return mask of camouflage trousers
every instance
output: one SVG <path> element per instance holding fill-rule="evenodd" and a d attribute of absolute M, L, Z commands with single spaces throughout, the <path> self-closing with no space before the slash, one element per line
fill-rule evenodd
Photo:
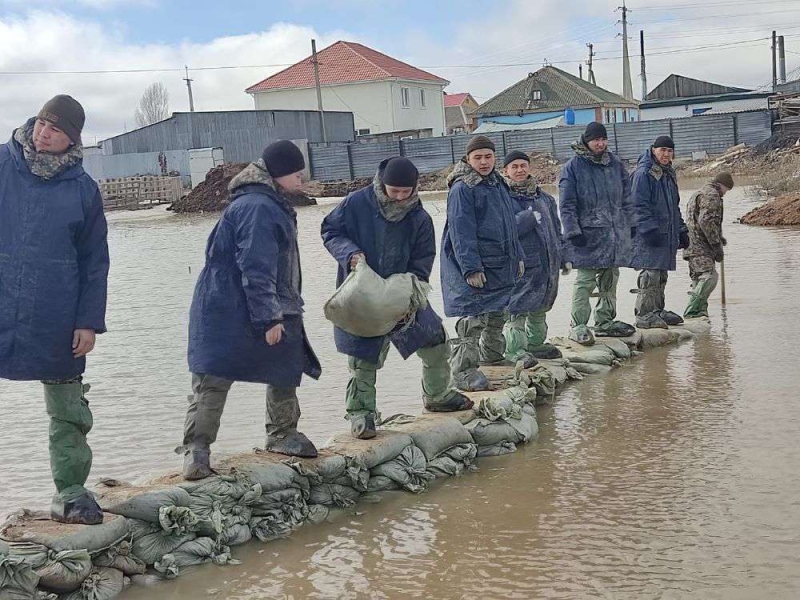
<path fill-rule="evenodd" d="M 183 448 L 187 450 L 208 448 L 216 439 L 228 393 L 234 382 L 229 380 L 211 375 L 192 373 L 193 394 L 188 397 L 189 404 L 185 420 Z M 283 388 L 267 385 L 265 425 L 267 435 L 281 436 L 295 431 L 301 414 L 295 388 Z"/>
<path fill-rule="evenodd" d="M 692 284 L 689 294 L 690 298 L 684 313 L 684 317 L 689 318 L 708 316 L 708 299 L 716 287 L 719 279 L 719 276 L 716 270 L 714 258 L 709 256 L 696 256 L 689 259 L 689 271 Z"/>

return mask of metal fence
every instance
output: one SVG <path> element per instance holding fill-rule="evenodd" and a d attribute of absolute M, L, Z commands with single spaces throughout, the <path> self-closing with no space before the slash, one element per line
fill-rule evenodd
<path fill-rule="evenodd" d="M 689 156 L 694 152 L 705 152 L 710 155 L 720 154 L 730 147 L 741 143 L 755 145 L 771 136 L 771 116 L 768 110 L 732 114 L 694 116 L 686 118 L 633 122 L 607 125 L 610 149 L 623 160 L 633 160 L 648 148 L 659 135 L 669 135 L 675 140 L 677 156 Z M 431 173 L 454 164 L 464 153 L 470 134 L 435 138 L 401 140 L 397 142 L 330 144 L 308 144 L 312 179 L 324 181 L 372 177 L 382 159 L 400 155 L 410 158 L 422 173 Z M 550 154 L 560 160 L 566 160 L 573 155 L 572 144 L 583 134 L 584 126 L 570 126 L 548 129 L 489 133 L 487 137 L 494 141 L 498 157 L 513 150 L 534 151 Z"/>

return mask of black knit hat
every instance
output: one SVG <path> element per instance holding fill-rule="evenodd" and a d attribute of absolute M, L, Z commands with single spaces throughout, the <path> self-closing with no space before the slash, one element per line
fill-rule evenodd
<path fill-rule="evenodd" d="M 657 138 L 654 143 L 652 148 L 665 148 L 674 149 L 675 147 L 674 142 L 670 136 L 662 135 Z"/>
<path fill-rule="evenodd" d="M 728 172 L 723 172 L 716 175 L 713 180 L 713 183 L 720 184 L 724 185 L 728 190 L 733 189 L 734 185 L 734 181 L 731 174 Z"/>
<path fill-rule="evenodd" d="M 608 137 L 607 130 L 603 124 L 596 122 L 590 122 L 587 126 L 583 135 L 583 140 L 585 144 L 593 140 L 600 139 L 607 139 Z"/>
<path fill-rule="evenodd" d="M 68 95 L 58 95 L 47 101 L 38 114 L 37 118 L 49 122 L 67 135 L 74 144 L 81 144 L 81 134 L 85 121 L 85 113 L 83 107 L 75 99 Z"/>
<path fill-rule="evenodd" d="M 381 177 L 382 184 L 397 187 L 416 187 L 418 181 L 419 173 L 415 165 L 409 159 L 402 157 L 396 157 L 384 160 L 380 165 Z"/>
<path fill-rule="evenodd" d="M 286 140 L 282 140 L 271 144 L 264 149 L 262 156 L 270 175 L 275 178 L 281 177 L 304 170 L 305 168 L 305 159 L 300 149 L 290 141 Z"/>
<path fill-rule="evenodd" d="M 524 160 L 530 163 L 530 157 L 523 152 L 518 150 L 515 150 L 510 152 L 506 155 L 503 163 L 503 167 L 507 167 L 510 163 L 516 160 Z"/>
<path fill-rule="evenodd" d="M 466 147 L 466 154 L 467 156 L 474 151 L 482 149 L 489 149 L 495 152 L 496 148 L 495 145 L 488 137 L 481 135 L 477 135 L 470 139 Z"/>

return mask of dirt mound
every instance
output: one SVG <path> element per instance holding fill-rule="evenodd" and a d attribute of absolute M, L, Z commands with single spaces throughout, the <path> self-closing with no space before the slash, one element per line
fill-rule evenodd
<path fill-rule="evenodd" d="M 230 199 L 228 188 L 229 182 L 246 167 L 249 163 L 229 163 L 211 169 L 204 180 L 187 195 L 171 205 L 169 209 L 177 213 L 219 212 L 228 206 Z M 297 194 L 289 197 L 290 203 L 294 206 L 304 206 L 317 204 L 314 198 L 304 194 Z"/>
<path fill-rule="evenodd" d="M 795 225 L 800 225 L 800 193 L 792 193 L 775 198 L 745 214 L 739 221 L 744 224 L 762 226 Z"/>
<path fill-rule="evenodd" d="M 531 173 L 537 180 L 542 185 L 557 183 L 560 176 L 561 166 L 558 160 L 554 157 L 545 153 L 531 152 L 529 155 L 531 159 Z"/>
<path fill-rule="evenodd" d="M 358 178 L 351 181 L 332 181 L 328 182 L 314 181 L 309 182 L 306 188 L 306 192 L 309 196 L 316 197 L 343 197 L 372 183 L 372 178 Z"/>
<path fill-rule="evenodd" d="M 759 155 L 767 154 L 773 151 L 792 147 L 796 145 L 798 141 L 798 137 L 799 136 L 779 133 L 775 133 L 769 138 L 765 140 L 753 148 L 754 154 Z"/>

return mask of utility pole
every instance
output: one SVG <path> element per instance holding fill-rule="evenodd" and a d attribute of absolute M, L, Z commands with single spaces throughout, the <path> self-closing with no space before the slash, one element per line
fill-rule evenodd
<path fill-rule="evenodd" d="M 596 85 L 596 82 L 593 69 L 593 57 L 597 54 L 593 52 L 593 44 L 589 43 L 588 42 L 587 46 L 589 50 L 589 56 L 587 61 L 588 69 L 587 79 L 591 84 Z"/>
<path fill-rule="evenodd" d="M 311 39 L 312 51 L 312 56 L 318 105 L 318 109 L 320 116 L 323 142 L 327 144 L 327 138 L 322 98 L 319 71 L 319 65 L 317 56 L 315 39 Z"/>
<path fill-rule="evenodd" d="M 644 34 L 643 30 L 640 30 L 640 43 L 641 65 L 641 80 L 642 90 L 641 99 L 644 103 L 647 93 L 647 83 L 646 70 L 645 51 Z"/>
<path fill-rule="evenodd" d="M 772 54 L 772 91 L 775 92 L 777 91 L 777 58 L 776 60 L 777 46 L 776 31 L 772 31 L 772 44 L 771 48 Z"/>
<path fill-rule="evenodd" d="M 583 79 L 583 65 L 581 64 L 579 64 L 579 76 L 582 81 Z"/>
<path fill-rule="evenodd" d="M 627 22 L 627 16 L 628 10 L 623 0 L 623 5 L 617 9 L 622 11 L 622 21 L 621 21 L 623 29 L 622 33 L 623 45 L 623 97 L 629 100 L 634 100 L 631 79 L 629 53 L 628 49 Z"/>
<path fill-rule="evenodd" d="M 780 84 L 786 83 L 786 64 L 785 49 L 784 36 L 782 35 L 777 37 L 778 45 L 778 76 Z"/>
<path fill-rule="evenodd" d="M 193 80 L 189 76 L 188 70 L 188 66 L 185 65 L 185 70 L 186 76 L 183 81 L 186 81 L 188 91 L 189 103 L 189 108 L 190 112 L 194 112 L 194 104 L 193 99 L 192 88 L 191 84 Z"/>

